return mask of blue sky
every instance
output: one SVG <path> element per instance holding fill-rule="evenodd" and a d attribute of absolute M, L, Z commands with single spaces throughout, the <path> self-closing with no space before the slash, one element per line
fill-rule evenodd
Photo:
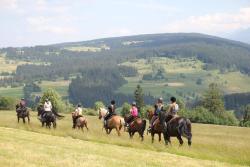
<path fill-rule="evenodd" d="M 73 41 L 80 41 L 98 38 L 106 37 L 153 33 L 184 32 L 197 32 L 225 37 L 229 34 L 237 31 L 246 29 L 250 27 L 250 0 L 209 0 L 205 1 L 197 0 L 132 0 L 0 0 L 0 47 L 13 46 L 31 46 Z"/>

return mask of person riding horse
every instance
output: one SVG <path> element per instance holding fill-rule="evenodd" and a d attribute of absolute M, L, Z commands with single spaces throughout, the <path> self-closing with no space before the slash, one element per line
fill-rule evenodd
<path fill-rule="evenodd" d="M 175 97 L 171 97 L 170 100 L 170 105 L 168 110 L 167 115 L 172 116 L 169 118 L 172 118 L 168 121 L 170 121 L 175 118 L 178 117 L 177 113 L 179 109 L 179 105 L 177 104 L 176 99 Z"/>
<path fill-rule="evenodd" d="M 24 112 L 26 112 L 27 111 L 25 99 L 23 98 L 22 97 L 19 103 L 19 106 L 16 110 L 17 113 Z"/>
<path fill-rule="evenodd" d="M 45 99 L 45 104 L 44 102 L 43 109 L 44 109 L 42 114 L 41 115 L 40 119 L 42 120 L 48 112 L 52 112 L 52 105 L 50 101 L 48 100 L 50 99 Z"/>
<path fill-rule="evenodd" d="M 164 107 L 163 103 L 163 99 L 161 98 L 160 97 L 157 101 L 157 102 L 154 107 L 155 107 L 154 115 L 151 120 L 150 125 L 148 129 L 149 133 L 150 132 L 154 124 L 154 123 L 158 118 L 159 113 L 164 110 L 163 107 Z"/>
<path fill-rule="evenodd" d="M 126 127 L 129 128 L 131 123 L 137 118 L 138 118 L 138 110 L 136 106 L 136 102 L 134 102 L 133 101 L 132 106 L 130 110 L 130 114 L 128 118 L 126 123 Z"/>
<path fill-rule="evenodd" d="M 81 104 L 78 104 L 76 110 L 75 108 L 75 112 L 73 114 L 73 118 L 72 116 L 73 122 L 73 127 L 71 127 L 75 129 L 76 125 L 76 123 L 77 119 L 83 116 L 82 113 L 82 111 Z"/>
<path fill-rule="evenodd" d="M 110 105 L 108 107 L 108 112 L 106 116 L 104 118 L 104 127 L 107 127 L 107 121 L 114 115 L 116 115 L 115 110 L 115 102 L 116 101 L 112 100 Z"/>

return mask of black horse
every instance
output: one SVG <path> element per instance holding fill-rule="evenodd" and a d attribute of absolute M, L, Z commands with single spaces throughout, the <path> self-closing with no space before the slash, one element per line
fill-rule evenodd
<path fill-rule="evenodd" d="M 56 128 L 56 124 L 57 126 L 56 121 L 57 117 L 61 118 L 65 116 L 62 116 L 52 111 L 53 112 L 45 112 L 43 108 L 43 106 L 38 106 L 37 110 L 38 112 L 38 117 L 41 117 L 40 122 L 41 120 L 42 126 L 43 127 L 44 127 L 44 123 L 45 124 L 47 128 L 51 128 L 51 125 L 53 125 L 53 128 Z"/>
<path fill-rule="evenodd" d="M 173 119 L 173 116 L 168 114 L 165 112 L 160 112 L 159 116 L 160 120 L 160 122 L 163 126 L 163 131 L 165 143 L 167 146 L 169 142 L 171 145 L 170 137 L 177 137 L 178 141 L 179 139 L 180 146 L 184 144 L 183 143 L 182 136 L 188 139 L 188 145 L 191 146 L 192 133 L 191 130 L 191 121 L 188 119 L 184 117 L 174 117 Z"/>
<path fill-rule="evenodd" d="M 26 107 L 20 107 L 20 105 L 18 104 L 16 105 L 16 109 L 18 124 L 21 117 L 23 119 L 23 123 L 26 123 L 25 119 L 27 116 L 28 120 L 28 123 L 30 123 L 29 111 L 28 110 Z"/>

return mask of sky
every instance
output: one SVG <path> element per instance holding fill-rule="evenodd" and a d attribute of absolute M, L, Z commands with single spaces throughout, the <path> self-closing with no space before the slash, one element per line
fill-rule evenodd
<path fill-rule="evenodd" d="M 66 42 L 82 41 L 106 37 L 123 36 L 139 34 L 170 33 L 175 32 L 194 32 L 226 37 L 230 34 L 250 28 L 250 0 L 171 0 L 0 0 L 0 47 L 9 47 L 42 45 Z"/>

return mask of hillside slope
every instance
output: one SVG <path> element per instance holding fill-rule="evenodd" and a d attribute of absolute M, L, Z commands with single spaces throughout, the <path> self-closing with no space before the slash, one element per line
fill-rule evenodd
<path fill-rule="evenodd" d="M 65 118 L 57 122 L 57 130 L 49 130 L 45 128 L 41 128 L 41 124 L 36 117 L 36 113 L 32 112 L 31 123 L 24 125 L 22 123 L 18 124 L 16 120 L 15 112 L 0 111 L 0 127 L 8 128 L 5 130 L 0 130 L 0 162 L 0 166 L 9 166 L 1 163 L 23 163 L 19 160 L 24 159 L 26 164 L 30 161 L 35 164 L 44 163 L 44 160 L 54 166 L 53 163 L 61 163 L 66 166 L 71 163 L 76 164 L 79 159 L 83 164 L 85 160 L 91 163 L 92 161 L 101 162 L 96 159 L 101 157 L 104 165 L 110 162 L 114 165 L 121 165 L 125 166 L 129 164 L 136 166 L 140 165 L 143 166 L 166 166 L 166 164 L 177 166 L 176 162 L 180 161 L 182 165 L 193 163 L 197 166 L 203 166 L 203 163 L 208 166 L 221 166 L 250 165 L 249 154 L 250 156 L 250 147 L 249 143 L 250 137 L 250 128 L 244 128 L 212 125 L 196 124 L 192 125 L 193 140 L 191 148 L 188 147 L 186 139 L 184 139 L 184 145 L 180 148 L 176 138 L 172 138 L 172 147 L 165 147 L 163 141 L 158 143 L 158 137 L 155 135 L 155 143 L 152 144 L 150 135 L 145 135 L 145 139 L 142 143 L 136 134 L 133 139 L 130 139 L 127 133 L 122 131 L 121 137 L 118 137 L 115 131 L 112 131 L 110 135 L 106 135 L 102 128 L 102 122 L 95 116 L 87 116 L 88 121 L 89 131 L 83 133 L 77 130 L 72 130 L 72 123 L 70 114 L 64 114 Z M 85 154 L 93 155 L 86 160 Z M 13 161 L 8 161 L 6 158 L 13 159 Z M 94 157 L 95 153 L 99 156 Z M 46 165 L 40 164 L 41 167 Z M 112 157 L 109 161 L 108 157 Z M 15 157 L 18 161 L 14 161 Z M 118 159 L 115 163 L 114 159 Z M 55 154 L 54 158 L 51 156 Z M 5 148 L 2 152 L 2 148 Z M 54 162 L 53 159 L 57 160 Z"/>
<path fill-rule="evenodd" d="M 88 166 L 92 167 L 103 166 L 151 166 L 193 166 L 191 167 L 200 166 L 230 166 L 229 164 L 210 161 L 201 160 L 179 156 L 167 153 L 157 152 L 140 149 L 130 148 L 106 144 L 84 141 L 76 139 L 54 136 L 25 131 L 16 129 L 0 127 L 0 144 L 1 148 L 0 153 L 0 166 L 51 166 L 65 166 L 69 167 L 74 166 Z"/>

